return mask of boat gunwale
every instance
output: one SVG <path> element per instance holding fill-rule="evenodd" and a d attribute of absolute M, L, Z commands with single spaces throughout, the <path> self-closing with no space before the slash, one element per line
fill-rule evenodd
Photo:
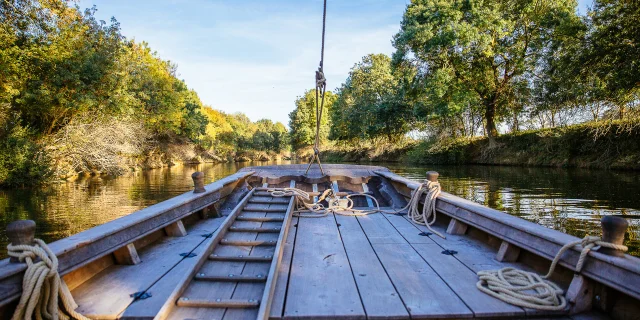
<path fill-rule="evenodd" d="M 506 213 L 442 191 L 436 203 L 436 208 L 439 212 L 500 239 L 548 260 L 552 260 L 560 248 L 568 243 L 580 240 L 580 238 L 564 233 Z M 595 251 L 589 251 L 589 256 L 580 273 L 597 282 L 604 284 L 640 300 L 640 258 L 626 254 L 621 257 L 611 256 Z M 381 171 L 374 171 L 374 173 L 414 190 L 418 188 L 421 184 L 391 172 Z M 574 247 L 569 250 L 561 257 L 559 264 L 574 272 L 581 250 Z M 465 213 L 458 212 L 462 210 L 467 211 L 467 215 L 472 214 L 503 226 L 503 228 L 495 228 L 470 219 L 465 219 Z M 545 241 L 546 245 L 535 245 L 531 238 Z M 627 273 L 625 277 L 610 276 L 620 272 Z M 455 207 L 455 211 L 447 208 L 446 204 Z M 518 237 L 509 236 L 515 233 Z"/>
<path fill-rule="evenodd" d="M 228 194 L 221 195 L 221 191 L 228 186 L 251 176 L 255 172 L 249 171 L 242 171 L 222 178 L 205 186 L 205 192 L 197 193 L 190 191 L 136 211 L 132 213 L 48 244 L 49 248 L 54 252 L 59 259 L 59 274 L 65 275 L 115 251 L 124 246 L 148 235 L 215 203 L 233 191 L 228 189 Z M 11 263 L 8 257 L 0 261 L 0 287 L 6 288 L 0 294 L 0 307 L 18 298 L 21 290 L 21 278 L 20 274 L 26 270 L 26 263 Z M 214 199 L 196 208 L 187 208 L 186 212 L 151 226 L 132 237 L 123 238 L 108 244 L 98 252 L 92 252 L 89 246 L 108 240 L 108 238 L 155 218 L 170 214 L 197 201 L 213 197 Z M 84 251 L 74 258 L 73 252 Z M 12 287 L 19 287 L 18 291 L 11 290 Z M 78 256 L 85 259 L 77 261 Z"/>

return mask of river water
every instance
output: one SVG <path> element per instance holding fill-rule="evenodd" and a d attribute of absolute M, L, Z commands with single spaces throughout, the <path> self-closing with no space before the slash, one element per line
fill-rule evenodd
<path fill-rule="evenodd" d="M 627 218 L 631 225 L 625 239 L 631 254 L 640 257 L 640 172 L 626 172 L 576 169 L 481 166 L 415 166 L 393 163 L 379 164 L 407 178 L 422 181 L 427 170 L 437 170 L 443 190 L 470 200 L 579 237 L 586 235 L 600 235 L 599 219 L 604 215 L 619 215 Z M 262 162 L 258 164 L 252 163 L 205 164 L 190 166 L 180 166 L 132 173 L 126 176 L 116 177 L 84 176 L 72 182 L 60 183 L 37 189 L 0 190 L 0 247 L 5 249 L 7 242 L 5 227 L 10 221 L 21 219 L 31 219 L 37 222 L 37 236 L 48 242 L 60 239 L 131 213 L 137 210 L 167 199 L 192 189 L 191 173 L 202 170 L 205 174 L 205 183 L 209 183 L 235 172 L 244 166 L 275 163 Z M 6 257 L 6 250 L 0 248 L 0 258 Z"/>

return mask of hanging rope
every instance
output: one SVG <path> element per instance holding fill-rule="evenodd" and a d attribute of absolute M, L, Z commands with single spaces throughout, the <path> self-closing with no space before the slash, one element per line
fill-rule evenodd
<path fill-rule="evenodd" d="M 548 272 L 545 276 L 541 276 L 533 272 L 529 272 L 510 267 L 497 270 L 490 270 L 480 271 L 477 273 L 479 280 L 476 285 L 478 289 L 498 299 L 517 306 L 542 310 L 556 311 L 565 309 L 567 302 L 562 289 L 557 285 L 549 280 L 564 252 L 573 247 L 580 244 L 582 248 L 579 259 L 576 266 L 576 272 L 580 272 L 588 254 L 596 246 L 611 248 L 625 252 L 629 249 L 623 245 L 619 245 L 602 241 L 599 237 L 587 236 L 585 238 L 564 245 L 557 253 L 552 262 Z"/>
<path fill-rule="evenodd" d="M 22 294 L 18 305 L 13 315 L 12 320 L 31 320 L 35 314 L 35 319 L 51 319 L 55 320 L 60 319 L 89 319 L 74 310 L 78 307 L 67 287 L 62 281 L 58 272 L 58 261 L 56 256 L 48 247 L 45 242 L 39 239 L 35 239 L 35 245 L 15 245 L 9 244 L 7 247 L 9 256 L 17 258 L 22 262 L 27 262 L 27 269 L 23 279 Z M 62 310 L 59 308 L 59 297 L 62 304 Z M 34 263 L 37 257 L 41 260 Z"/>
<path fill-rule="evenodd" d="M 318 69 L 315 73 L 315 95 L 316 117 L 316 125 L 314 145 L 313 150 L 314 152 L 311 158 L 308 166 L 305 172 L 306 175 L 315 161 L 317 161 L 319 167 L 322 175 L 324 175 L 324 171 L 322 167 L 320 159 L 319 144 L 320 143 L 319 138 L 325 95 L 326 89 L 326 80 L 323 69 L 325 39 L 326 13 L 327 1 L 324 0 L 322 30 L 321 53 L 320 51 L 321 57 Z"/>
<path fill-rule="evenodd" d="M 372 196 L 366 193 L 356 193 L 345 196 L 346 203 L 340 202 L 340 198 L 330 189 L 325 190 L 319 197 L 317 201 L 310 203 L 311 198 L 309 194 L 301 189 L 293 188 L 268 188 L 267 191 L 271 193 L 274 197 L 294 196 L 296 200 L 296 208 L 293 215 L 300 217 L 323 217 L 331 213 L 350 216 L 360 216 L 378 212 L 389 214 L 394 214 L 408 210 L 409 217 L 414 223 L 426 226 L 431 232 L 443 238 L 447 238 L 442 234 L 430 227 L 436 222 L 436 211 L 435 207 L 436 199 L 441 193 L 441 187 L 438 182 L 426 181 L 412 193 L 411 198 L 405 207 L 395 210 L 381 210 L 378 201 Z M 372 199 L 375 205 L 375 209 L 354 209 L 354 203 L 351 197 L 363 196 Z M 422 211 L 419 210 L 420 199 L 423 198 L 424 203 Z M 325 198 L 329 204 L 328 208 L 321 203 Z"/>

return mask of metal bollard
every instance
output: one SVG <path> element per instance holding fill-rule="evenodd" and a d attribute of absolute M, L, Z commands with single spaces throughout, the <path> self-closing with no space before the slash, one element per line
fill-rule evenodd
<path fill-rule="evenodd" d="M 8 237 L 11 244 L 16 245 L 33 245 L 34 243 L 36 224 L 33 220 L 17 220 L 19 221 L 14 221 L 8 224 L 6 231 Z M 9 262 L 20 262 L 16 257 L 11 257 Z"/>
<path fill-rule="evenodd" d="M 628 226 L 628 221 L 624 218 L 613 216 L 605 216 L 601 219 L 602 235 L 602 241 L 615 244 L 622 245 L 624 241 L 624 237 Z M 603 247 L 597 251 L 609 255 L 620 257 L 624 256 L 624 252 L 610 248 Z"/>

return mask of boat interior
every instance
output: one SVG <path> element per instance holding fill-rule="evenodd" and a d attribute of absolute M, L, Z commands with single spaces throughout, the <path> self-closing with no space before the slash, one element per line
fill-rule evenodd
<path fill-rule="evenodd" d="M 295 200 L 292 196 L 274 196 L 268 188 L 295 188 L 307 191 L 314 200 L 328 188 L 339 194 L 365 193 L 373 196 L 383 211 L 403 208 L 420 183 L 400 177 L 383 167 L 347 165 L 325 165 L 322 173 L 316 166 L 305 175 L 305 165 L 245 167 L 235 174 L 205 186 L 198 192 L 189 192 L 111 222 L 50 244 L 60 259 L 60 271 L 78 306 L 77 311 L 92 319 L 418 319 L 500 318 L 633 319 L 638 316 L 640 291 L 640 259 L 626 255 L 614 256 L 592 251 L 581 272 L 576 274 L 575 267 L 580 251 L 571 249 L 562 258 L 552 278 L 567 294 L 569 306 L 563 310 L 549 311 L 518 307 L 492 297 L 477 289 L 478 271 L 512 267 L 544 274 L 560 247 L 576 238 L 445 193 L 438 197 L 436 222 L 430 228 L 412 222 L 404 211 L 353 216 L 334 213 L 316 217 L 296 217 Z M 10 315 L 20 295 L 24 265 L 7 260 L 0 261 L 1 315 Z M 371 209 L 376 207 L 372 198 L 353 196 L 354 208 Z M 200 177 L 193 175 L 197 191 Z M 434 230 L 446 236 L 434 235 Z"/>

